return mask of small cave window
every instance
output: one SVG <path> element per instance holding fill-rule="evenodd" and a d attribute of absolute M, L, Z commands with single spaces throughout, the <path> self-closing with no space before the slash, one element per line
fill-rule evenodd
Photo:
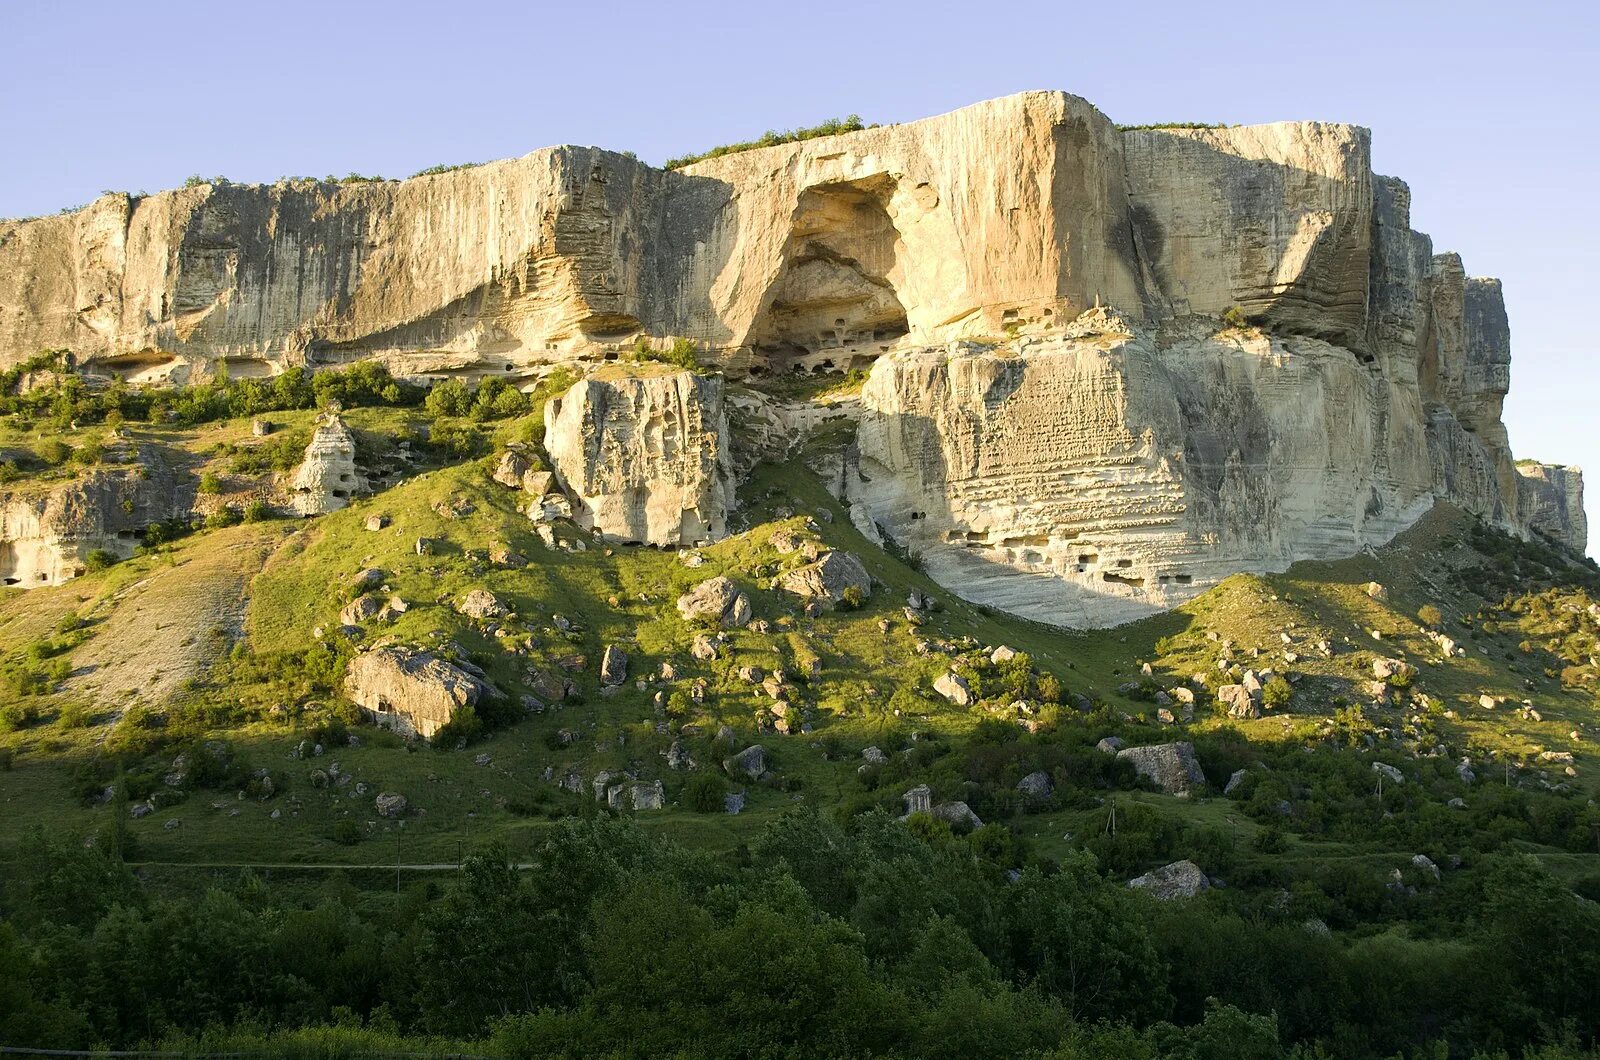
<path fill-rule="evenodd" d="M 1186 574 L 1178 574 L 1174 576 L 1174 581 L 1178 584 L 1187 585 L 1192 583 L 1192 575 Z"/>
<path fill-rule="evenodd" d="M 49 579 L 49 574 L 46 572 L 39 572 L 36 579 L 41 582 L 47 582 Z"/>
<path fill-rule="evenodd" d="M 21 579 L 13 576 L 14 577 L 7 577 L 3 579 L 5 585 L 12 586 L 20 584 Z"/>
<path fill-rule="evenodd" d="M 344 499 L 349 496 L 348 491 L 338 490 L 332 490 L 332 495 L 337 498 Z"/>
<path fill-rule="evenodd" d="M 1131 568 L 1134 562 L 1130 559 L 1121 559 L 1117 561 L 1116 566 L 1123 569 Z"/>

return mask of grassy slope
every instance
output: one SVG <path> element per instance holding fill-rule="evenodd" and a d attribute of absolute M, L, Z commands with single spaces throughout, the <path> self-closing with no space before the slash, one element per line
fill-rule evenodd
<path fill-rule="evenodd" d="M 1241 727 L 1259 739 L 1314 735 L 1339 691 L 1364 677 L 1374 653 L 1402 654 L 1423 667 L 1419 684 L 1460 716 L 1433 720 L 1446 744 L 1528 754 L 1543 747 L 1576 750 L 1581 783 L 1589 783 L 1593 755 L 1565 734 L 1593 723 L 1593 698 L 1505 658 L 1522 633 L 1468 637 L 1457 626 L 1482 602 L 1449 593 L 1446 565 L 1461 550 L 1459 522 L 1440 512 L 1378 554 L 1331 564 L 1300 564 L 1282 576 L 1235 578 L 1175 612 L 1109 631 L 1071 633 L 989 614 L 959 601 L 860 537 L 814 478 L 793 466 L 760 469 L 740 493 L 753 529 L 704 550 L 705 565 L 692 570 L 671 553 L 631 547 L 552 552 L 539 544 L 513 493 L 488 480 L 488 460 L 425 473 L 386 493 L 311 523 L 272 523 L 198 534 L 164 550 L 58 588 L 0 594 L 0 650 L 10 654 L 40 639 L 69 612 L 95 618 L 128 587 L 250 537 L 277 548 L 249 588 L 247 638 L 257 653 L 304 648 L 315 626 L 335 628 L 350 574 L 369 565 L 386 569 L 391 587 L 414 605 L 393 629 L 368 631 L 425 644 L 455 642 L 486 665 L 502 688 L 518 689 L 529 665 L 549 670 L 560 657 L 583 653 L 585 699 L 489 735 L 464 752 L 410 748 L 387 734 L 364 728 L 361 744 L 309 762 L 289 758 L 303 734 L 271 714 L 270 689 L 245 685 L 198 688 L 192 694 L 255 705 L 261 718 L 227 733 L 254 764 L 278 770 L 289 790 L 267 803 L 208 791 L 131 824 L 141 858 L 151 862 L 345 864 L 454 862 L 462 845 L 495 835 L 525 850 L 527 834 L 558 815 L 592 810 L 592 800 L 559 791 L 544 775 L 626 769 L 666 780 L 670 801 L 681 783 L 662 757 L 673 737 L 652 698 L 665 682 L 600 697 L 594 674 L 602 646 L 620 643 L 633 655 L 631 677 L 648 677 L 666 659 L 711 689 L 683 744 L 703 766 L 727 753 L 708 739 L 720 723 L 764 745 L 788 789 L 753 787 L 743 816 L 701 815 L 678 807 L 646 816 L 649 824 L 690 843 L 726 849 L 798 800 L 829 806 L 863 792 L 855 776 L 859 749 L 909 730 L 958 742 L 984 714 L 925 698 L 906 717 L 892 717 L 888 698 L 901 685 L 925 691 L 944 663 L 917 655 L 918 639 L 974 637 L 981 645 L 1008 644 L 1113 709 L 1090 723 L 1066 716 L 1061 728 L 1085 739 L 1115 728 L 1146 743 L 1170 736 L 1150 719 L 1154 706 L 1116 693 L 1146 659 L 1167 684 L 1213 665 L 1221 638 L 1233 641 L 1235 658 L 1260 647 L 1264 664 L 1284 649 L 1277 634 L 1291 628 L 1297 644 L 1324 635 L 1342 648 L 1331 660 L 1303 659 L 1293 668 L 1310 676 L 1287 710 Z M 68 730 L 49 723 L 0 737 L 17 755 L 14 770 L 0 773 L 0 845 L 9 845 L 33 821 L 57 830 L 88 832 L 104 827 L 112 810 L 86 806 L 72 793 L 71 766 L 108 731 L 105 726 Z M 770 548 L 771 533 L 827 509 L 816 531 L 827 544 L 858 553 L 881 585 L 864 610 L 804 619 L 794 598 L 767 588 L 775 569 L 801 561 Z M 687 652 L 693 633 L 671 606 L 678 593 L 723 571 L 747 588 L 772 633 L 733 632 L 730 652 L 711 664 L 695 663 Z M 738 681 L 738 666 L 798 668 L 814 655 L 823 668 L 799 696 L 817 731 L 788 738 L 756 732 L 765 694 Z M 448 606 L 478 585 L 491 589 L 516 612 L 512 654 Z M 1101 824 L 1103 809 L 1081 808 L 1023 818 L 1020 826 L 1049 854 Z M 1142 792 L 1126 797 L 1164 814 L 1251 834 L 1256 829 L 1221 798 L 1185 802 Z M 1469 658 L 1441 667 L 1413 615 L 1424 602 L 1442 607 L 1453 635 L 1471 646 Z M 1535 723 L 1475 706 L 1480 690 L 1532 698 L 1546 719 Z M 400 830 L 372 813 L 372 794 L 400 790 L 422 811 Z M 911 587 L 946 602 L 921 631 L 910 628 L 899 611 Z M 524 569 L 493 569 L 483 554 L 498 541 L 530 557 Z M 345 788 L 315 788 L 308 772 L 335 761 L 355 779 Z M 357 821 L 365 840 L 350 847 L 333 841 L 334 825 L 344 817 Z M 1338 845 L 1294 841 L 1292 851 L 1336 857 L 1350 853 Z M 475 510 L 455 520 L 435 505 L 463 497 Z M 1390 587 L 1389 602 L 1372 601 L 1360 586 L 1375 578 Z M 377 511 L 391 517 L 387 530 L 367 532 L 364 519 Z M 570 638 L 555 632 L 551 617 L 559 612 L 577 625 Z M 1201 707 L 1196 729 L 1231 724 Z M 441 542 L 432 556 L 414 554 L 418 536 Z M 1382 719 L 1402 731 L 1406 712 L 1394 708 Z M 72 659 L 93 649 L 95 627 Z M 578 737 L 566 747 L 555 739 L 564 728 Z"/>

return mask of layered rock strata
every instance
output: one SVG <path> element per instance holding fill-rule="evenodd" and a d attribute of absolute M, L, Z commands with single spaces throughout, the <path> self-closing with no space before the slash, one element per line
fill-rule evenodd
<path fill-rule="evenodd" d="M 859 525 L 918 547 L 936 576 L 963 595 L 1047 620 L 1100 625 L 1171 605 L 1233 571 L 1276 569 L 1299 558 L 1339 556 L 1383 541 L 1442 499 L 1514 531 L 1585 545 L 1578 475 L 1519 475 L 1500 415 L 1509 382 L 1510 336 L 1499 282 L 1478 279 L 1410 226 L 1410 189 L 1372 171 L 1368 131 L 1336 123 L 1286 122 L 1252 127 L 1121 129 L 1081 98 L 1032 91 L 920 121 L 738 153 L 665 172 L 613 152 L 561 146 L 503 162 L 399 182 L 206 185 L 141 198 L 109 194 L 79 212 L 0 225 L 0 365 L 63 347 L 92 372 L 144 380 L 268 374 L 292 365 L 379 359 L 401 375 L 535 377 L 552 361 L 606 362 L 639 339 L 692 338 L 704 359 L 734 374 L 874 368 L 862 405 L 859 443 L 828 474 Z M 552 406 L 552 463 L 579 522 L 617 539 L 678 546 L 721 536 L 732 497 L 719 385 L 605 368 Z"/>

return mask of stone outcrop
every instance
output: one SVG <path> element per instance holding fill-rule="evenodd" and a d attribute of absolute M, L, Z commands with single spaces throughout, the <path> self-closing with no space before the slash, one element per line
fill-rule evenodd
<path fill-rule="evenodd" d="M 1129 881 L 1128 888 L 1144 890 L 1157 900 L 1165 901 L 1195 897 L 1210 888 L 1210 882 L 1202 869 L 1192 861 L 1184 860 L 1163 866 Z"/>
<path fill-rule="evenodd" d="M 603 368 L 547 404 L 545 442 L 557 480 L 573 504 L 575 522 L 605 537 L 621 541 L 672 547 L 692 546 L 723 538 L 734 492 L 721 378 L 653 365 Z"/>
<path fill-rule="evenodd" d="M 846 594 L 853 589 L 864 600 L 871 592 L 871 580 L 859 558 L 849 552 L 829 551 L 816 561 L 782 575 L 780 583 L 785 590 L 805 598 L 825 600 L 832 603 L 840 603 L 850 598 Z"/>
<path fill-rule="evenodd" d="M 1575 552 L 1582 553 L 1587 542 L 1587 523 L 1583 505 L 1583 483 L 1581 470 L 1575 467 L 1527 462 L 1516 464 L 1518 475 L 1518 509 L 1528 528 L 1535 533 L 1559 542 Z"/>
<path fill-rule="evenodd" d="M 292 505 L 295 512 L 303 516 L 321 515 L 347 507 L 353 497 L 366 491 L 367 485 L 356 464 L 354 437 L 337 413 L 329 413 L 319 418 L 316 429 L 290 482 Z"/>
<path fill-rule="evenodd" d="M 723 628 L 742 627 L 752 619 L 752 609 L 749 598 L 732 580 L 724 576 L 717 576 L 702 583 L 678 598 L 676 606 L 678 611 L 685 621 L 708 619 Z"/>
<path fill-rule="evenodd" d="M 72 214 L 0 224 L 0 365 L 63 347 L 91 372 L 136 380 L 193 379 L 377 359 L 402 376 L 533 379 L 558 360 L 603 365 L 644 340 L 692 339 L 700 358 L 730 372 L 873 369 L 860 403 L 800 417 L 748 400 L 762 454 L 789 453 L 796 431 L 857 414 L 860 433 L 822 468 L 856 525 L 918 551 L 932 575 L 967 598 L 1054 623 L 1101 626 L 1175 605 L 1236 571 L 1275 571 L 1298 559 L 1341 557 L 1384 542 L 1441 499 L 1518 533 L 1540 532 L 1577 549 L 1586 544 L 1575 478 L 1519 474 L 1501 418 L 1512 350 L 1501 289 L 1411 228 L 1409 188 L 1372 171 L 1368 130 L 1329 122 L 1122 130 L 1082 98 L 1032 91 L 913 122 L 725 155 L 667 173 L 613 152 L 567 147 L 405 182 L 210 184 L 144 197 L 108 195 Z M 609 538 L 676 547 L 722 537 L 734 496 L 721 382 L 666 367 L 606 365 L 549 407 L 547 446 L 575 520 Z M 498 469 L 502 481 L 527 483 L 514 458 Z M 563 506 L 536 502 L 536 518 L 564 518 Z M 336 499 L 335 483 L 317 480 L 316 497 Z"/>
<path fill-rule="evenodd" d="M 492 690 L 481 679 L 427 651 L 395 646 L 384 646 L 356 656 L 347 667 L 344 690 L 352 702 L 369 712 L 375 722 L 403 734 L 431 738 L 461 707 L 474 706 Z"/>
<path fill-rule="evenodd" d="M 153 448 L 116 445 L 106 448 L 104 460 L 124 460 L 79 472 L 75 478 L 57 483 L 23 483 L 0 491 L 0 583 L 25 589 L 58 584 L 84 573 L 91 552 L 105 551 L 120 559 L 131 556 L 147 526 L 187 514 L 194 500 L 194 484 L 177 475 Z"/>
<path fill-rule="evenodd" d="M 1193 745 L 1187 742 L 1126 748 L 1116 752 L 1117 759 L 1129 761 L 1140 778 L 1150 781 L 1157 789 L 1167 794 L 1190 794 L 1202 790 L 1207 782 L 1194 753 Z"/>

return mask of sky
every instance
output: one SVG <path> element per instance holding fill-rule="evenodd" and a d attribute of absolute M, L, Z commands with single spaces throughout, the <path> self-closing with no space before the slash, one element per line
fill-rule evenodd
<path fill-rule="evenodd" d="M 851 113 L 882 124 L 915 119 L 1022 90 L 1061 89 L 1087 98 L 1117 122 L 1333 120 L 1371 127 L 1375 170 L 1404 178 L 1413 190 L 1413 226 L 1432 235 L 1436 251 L 1460 251 L 1470 274 L 1502 278 L 1513 332 L 1512 388 L 1505 416 L 1516 455 L 1600 469 L 1592 262 L 1600 245 L 1600 214 L 1591 201 L 1600 164 L 1600 4 L 1367 1 L 1316 4 L 1193 2 L 798 2 L 421 3 L 276 0 L 272 4 L 0 0 L 0 217 L 44 214 L 89 201 L 104 190 L 160 191 L 195 173 L 254 183 L 287 175 L 410 174 L 431 165 L 508 157 L 562 142 L 633 151 L 648 162 Z M 1589 490 L 1588 512 L 1600 538 L 1600 477 Z"/>

